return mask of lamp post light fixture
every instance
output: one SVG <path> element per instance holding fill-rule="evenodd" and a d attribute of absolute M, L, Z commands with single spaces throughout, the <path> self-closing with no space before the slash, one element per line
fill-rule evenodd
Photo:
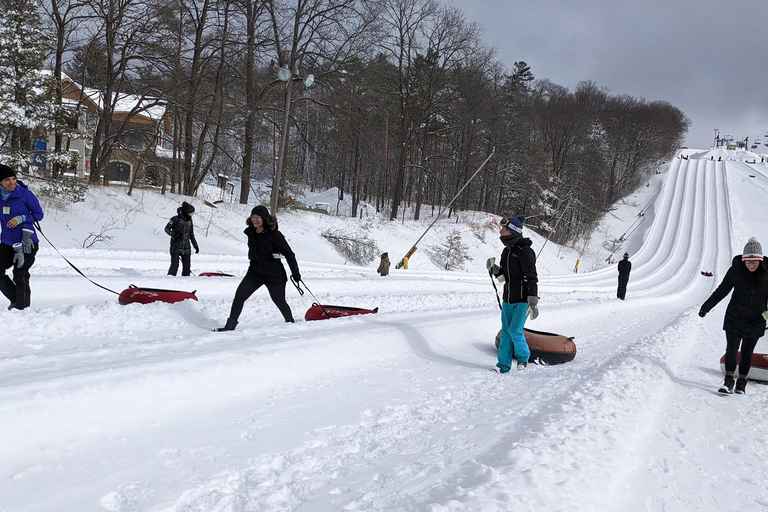
<path fill-rule="evenodd" d="M 281 130 L 281 135 L 275 171 L 273 181 L 270 202 L 271 215 L 275 215 L 277 211 L 280 188 L 282 168 L 284 163 L 288 132 L 293 84 L 294 80 L 300 79 L 298 72 L 294 73 L 287 67 L 281 67 L 277 72 L 277 78 L 281 81 L 286 82 L 285 92 L 284 111 Z M 310 87 L 314 82 L 314 76 L 311 74 L 304 79 L 304 87 Z"/>

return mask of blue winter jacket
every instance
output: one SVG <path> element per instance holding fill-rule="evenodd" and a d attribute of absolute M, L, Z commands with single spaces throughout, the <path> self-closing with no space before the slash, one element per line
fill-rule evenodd
<path fill-rule="evenodd" d="M 35 243 L 39 242 L 36 231 L 34 227 L 34 222 L 42 220 L 44 215 L 38 200 L 35 196 L 22 181 L 17 180 L 17 187 L 5 198 L 0 194 L 0 221 L 2 229 L 0 240 L 3 244 L 12 245 L 22 241 L 22 230 L 27 229 L 33 231 L 32 238 Z M 7 227 L 8 220 L 19 215 L 24 215 L 24 221 L 13 228 Z"/>

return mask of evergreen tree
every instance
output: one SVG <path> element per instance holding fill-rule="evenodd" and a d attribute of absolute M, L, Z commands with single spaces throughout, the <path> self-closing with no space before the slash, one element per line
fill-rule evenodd
<path fill-rule="evenodd" d="M 58 105 L 52 92 L 55 88 L 55 77 L 43 69 L 46 53 L 50 48 L 51 41 L 42 30 L 40 18 L 34 2 L 30 0 L 0 0 L 0 160 L 19 169 L 24 169 L 31 164 L 34 156 L 33 142 L 36 137 L 44 138 L 46 133 L 64 125 L 66 111 Z"/>

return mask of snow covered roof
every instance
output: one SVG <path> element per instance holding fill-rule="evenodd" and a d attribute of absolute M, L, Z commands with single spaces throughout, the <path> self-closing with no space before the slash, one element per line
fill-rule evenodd
<path fill-rule="evenodd" d="M 166 105 L 163 99 L 155 97 L 144 96 L 126 93 L 114 93 L 112 97 L 114 104 L 114 113 L 118 115 L 123 114 L 129 114 L 133 112 L 133 115 L 143 117 L 152 121 L 158 121 L 162 120 L 166 112 Z M 103 95 L 99 90 L 82 86 L 67 76 L 63 74 L 63 80 L 67 81 L 100 110 L 104 109 Z M 69 101 L 76 101 L 70 97 Z"/>

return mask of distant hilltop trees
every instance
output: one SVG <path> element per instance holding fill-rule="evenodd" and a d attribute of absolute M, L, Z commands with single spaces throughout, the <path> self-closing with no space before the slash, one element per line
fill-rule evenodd
<path fill-rule="evenodd" d="M 0 112 L 28 108 L 37 98 L 45 99 L 48 110 L 35 111 L 33 124 L 0 113 L 0 159 L 37 164 L 36 172 L 52 177 L 78 173 L 91 183 L 126 182 L 192 195 L 204 180 L 225 174 L 240 187 L 234 199 L 247 203 L 253 180 L 272 181 L 281 147 L 285 150 L 279 194 L 281 208 L 290 203 L 291 183 L 323 188 L 338 187 L 341 200 L 349 194 L 354 216 L 363 200 L 395 219 L 431 215 L 448 203 L 491 152 L 496 154 L 448 211 L 471 209 L 499 213 L 526 213 L 531 226 L 564 243 L 584 233 L 617 200 L 634 189 L 681 144 L 690 123 L 684 114 L 671 104 L 612 93 L 587 80 L 573 90 L 536 77 L 524 61 L 515 62 L 511 69 L 498 61 L 476 27 L 456 8 L 434 0 L 211 1 L 179 0 L 174 2 L 135 0 L 105 3 L 94 0 L 59 0 L 37 4 L 27 0 L 2 0 L 0 28 Z M 38 71 L 45 65 L 52 71 L 46 84 L 25 79 L 17 70 Z M 33 19 L 34 31 L 13 29 L 9 20 Z M 84 95 L 68 97 L 64 85 L 68 78 Z M 16 47 L 30 48 L 35 58 L 25 58 L 10 51 Z M 134 98 L 130 108 L 121 99 Z"/>

